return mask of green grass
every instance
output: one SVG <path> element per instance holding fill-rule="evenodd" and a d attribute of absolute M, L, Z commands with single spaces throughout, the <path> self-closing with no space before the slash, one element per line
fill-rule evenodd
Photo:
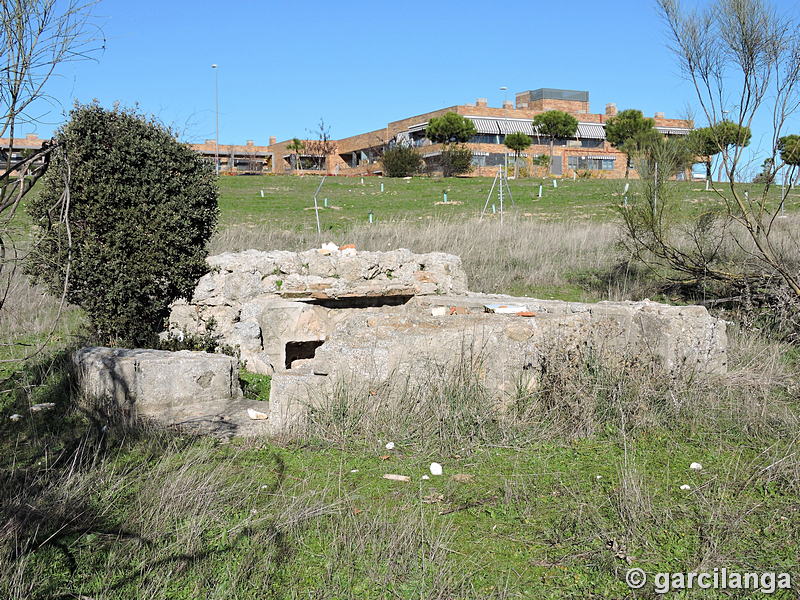
<path fill-rule="evenodd" d="M 415 177 L 409 180 L 388 178 L 365 177 L 363 186 L 357 177 L 328 177 L 318 195 L 319 207 L 327 197 L 330 207 L 319 209 L 322 228 L 335 231 L 345 229 L 354 224 L 368 222 L 368 213 L 372 212 L 376 221 L 400 220 L 423 221 L 430 219 L 461 219 L 480 215 L 493 182 L 492 178 L 439 178 Z M 293 230 L 313 230 L 316 226 L 312 199 L 322 177 L 320 176 L 244 176 L 220 178 L 221 224 L 249 223 Z M 506 207 L 510 212 L 535 220 L 567 220 L 580 219 L 606 221 L 612 218 L 613 206 L 622 202 L 624 180 L 559 180 L 557 189 L 552 187 L 552 180 L 522 179 L 509 182 L 515 205 Z M 718 206 L 720 202 L 713 192 L 705 192 L 703 182 L 675 182 L 675 188 L 680 199 L 680 213 L 687 219 L 693 218 L 710 205 Z M 793 192 L 786 210 L 796 210 L 800 193 Z M 781 188 L 772 188 L 770 199 L 777 201 Z M 488 211 L 493 203 L 499 208 L 496 189 Z M 444 191 L 448 194 L 448 205 L 441 204 Z M 537 198 L 540 183 L 544 186 L 542 199 Z M 632 179 L 630 194 L 635 193 L 635 183 Z"/>
<path fill-rule="evenodd" d="M 773 482 L 747 479 L 768 465 L 768 458 L 745 445 L 657 434 L 628 441 L 627 453 L 642 481 L 646 502 L 627 506 L 623 490 L 625 448 L 610 436 L 566 444 L 550 443 L 519 449 L 481 449 L 464 457 L 421 455 L 400 445 L 387 459 L 377 443 L 374 451 L 239 444 L 220 446 L 201 441 L 161 459 L 131 450 L 117 459 L 125 468 L 126 488 L 94 491 L 83 510 L 104 513 L 103 502 L 115 507 L 105 517 L 106 534 L 98 525 L 83 533 L 69 532 L 31 555 L 27 568 L 42 575 L 41 587 L 28 597 L 35 600 L 71 593 L 107 598 L 133 598 L 144 589 L 153 598 L 231 597 L 236 598 L 427 598 L 442 590 L 454 598 L 534 598 L 625 597 L 629 591 L 621 577 L 629 565 L 608 547 L 612 543 L 647 573 L 694 570 L 711 547 L 715 555 L 709 564 L 749 570 L 795 571 L 800 538 L 795 500 Z M 215 518 L 205 521 L 183 508 L 160 522 L 167 530 L 148 532 L 143 542 L 107 533 L 139 522 L 165 480 L 183 477 L 186 463 L 205 480 L 215 474 L 221 499 Z M 444 464 L 444 476 L 421 480 L 432 458 Z M 387 481 L 383 473 L 408 474 L 410 483 Z M 700 474 L 687 469 L 697 459 L 706 467 Z M 174 541 L 197 535 L 188 549 Z M 245 502 L 228 497 L 232 490 L 247 496 Z M 455 474 L 468 474 L 469 481 L 453 480 Z M 679 490 L 681 484 L 692 485 L 692 491 Z"/>
<path fill-rule="evenodd" d="M 271 376 L 254 373 L 241 369 L 239 376 L 240 383 L 245 397 L 251 399 L 264 401 L 268 401 L 271 387 Z"/>
<path fill-rule="evenodd" d="M 800 551 L 800 467 L 796 437 L 796 402 L 778 364 L 772 372 L 766 347 L 735 351 L 734 385 L 669 378 L 632 365 L 617 373 L 591 361 L 568 380 L 558 378 L 545 399 L 571 407 L 552 414 L 533 412 L 524 420 L 494 423 L 482 397 L 461 398 L 469 407 L 458 406 L 434 391 L 428 399 L 448 440 L 426 435 L 412 419 L 378 422 L 378 430 L 362 421 L 337 441 L 312 433 L 299 442 L 275 444 L 265 440 L 236 440 L 230 443 L 138 428 L 74 405 L 57 367 L 32 372 L 27 382 L 37 401 L 57 400 L 58 409 L 9 422 L 6 411 L 21 411 L 27 395 L 20 390 L 16 406 L 6 406 L 0 426 L 2 522 L 14 524 L 14 535 L 0 535 L 0 596 L 36 600 L 77 596 L 120 600 L 138 597 L 171 599 L 216 598 L 501 599 L 520 598 L 631 597 L 622 577 L 631 565 L 652 573 L 728 569 L 798 573 L 796 557 Z M 445 474 L 424 479 L 432 460 L 443 464 Z M 243 374 L 250 386 L 265 386 L 269 379 Z M 594 432 L 579 434 L 575 425 L 589 418 Z M 760 359 L 759 366 L 740 371 L 751 355 Z M 383 474 L 408 475 L 409 482 L 388 481 Z M 700 472 L 688 468 L 694 461 L 704 464 Z M 337 408 L 332 420 L 349 418 Z M 703 598 L 730 597 L 707 591 Z"/>
<path fill-rule="evenodd" d="M 130 426 L 105 408 L 79 406 L 63 369 L 69 356 L 47 357 L 17 369 L 0 401 L 0 598 L 37 600 L 84 597 L 109 599 L 418 598 L 633 598 L 623 579 L 628 562 L 649 572 L 707 570 L 717 566 L 753 571 L 792 571 L 797 588 L 800 547 L 800 463 L 797 445 L 797 349 L 758 340 L 727 380 L 704 391 L 681 379 L 659 386 L 618 373 L 609 378 L 569 379 L 570 390 L 553 392 L 563 423 L 544 413 L 529 422 L 531 430 L 547 432 L 515 440 L 483 438 L 487 431 L 505 433 L 500 422 L 476 408 L 459 426 L 457 439 L 415 439 L 396 422 L 364 435 L 333 441 L 311 436 L 301 442 L 277 444 L 266 440 L 236 440 L 230 444 Z M 336 208 L 319 211 L 323 227 L 335 230 L 366 222 L 370 210 L 378 221 L 462 220 L 481 212 L 491 179 L 425 179 L 329 178 L 319 194 Z M 224 177 L 220 179 L 222 225 L 261 223 L 268 228 L 307 232 L 315 227 L 311 201 L 318 177 Z M 609 221 L 623 181 L 564 180 L 534 200 L 539 180 L 511 182 L 517 213 L 533 220 Z M 564 263 L 563 282 L 546 285 L 519 279 L 502 291 L 569 300 L 594 300 L 605 284 L 603 269 Z M 714 201 L 698 182 L 677 185 L 688 219 Z M 271 378 L 242 371 L 243 387 L 248 398 L 268 399 Z M 612 395 L 620 405 L 579 436 L 576 427 Z M 445 475 L 423 480 L 431 461 L 443 463 Z M 29 413 L 30 403 L 56 401 L 54 411 Z M 615 421 L 617 410 L 638 423 L 629 429 Z M 450 414 L 439 413 L 442 431 L 455 426 Z M 385 473 L 408 475 L 411 482 L 386 481 Z M 436 205 L 446 188 L 451 206 Z M 700 473 L 687 468 L 694 460 L 705 465 Z M 698 598 L 732 597 L 708 591 Z M 786 209 L 796 210 L 797 194 Z"/>

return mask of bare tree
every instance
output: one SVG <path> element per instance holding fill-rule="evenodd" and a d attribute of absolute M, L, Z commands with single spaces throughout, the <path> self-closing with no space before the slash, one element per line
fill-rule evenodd
<path fill-rule="evenodd" d="M 89 22 L 93 2 L 72 1 L 65 3 L 54 0 L 1 0 L 0 5 L 0 117 L 0 137 L 8 137 L 10 145 L 20 126 L 38 122 L 39 116 L 30 113 L 43 101 L 52 101 L 45 88 L 60 64 L 88 58 L 102 46 Z M 10 147 L 4 158 L 0 184 L 0 212 L 15 206 L 45 169 L 32 169 L 34 163 L 44 164 L 46 170 L 46 159 L 53 150 L 52 145 L 46 145 L 40 150 L 15 162 Z"/>
<path fill-rule="evenodd" d="M 320 169 L 325 170 L 329 156 L 336 153 L 338 147 L 336 141 L 331 138 L 330 127 L 325 123 L 323 118 L 320 118 L 316 131 L 310 132 L 313 139 L 306 140 L 305 148 L 308 153 L 319 160 L 318 164 Z"/>
<path fill-rule="evenodd" d="M 712 131 L 725 131 L 719 124 L 730 123 L 742 130 L 751 128 L 757 114 L 768 113 L 772 119 L 768 164 L 771 172 L 757 192 L 750 186 L 747 192 L 737 180 L 747 163 L 744 145 L 730 143 L 723 139 L 716 140 L 720 158 L 727 180 L 713 187 L 725 207 L 721 229 L 731 231 L 738 225 L 753 243 L 738 246 L 760 265 L 762 277 L 777 273 L 796 296 L 800 296 L 800 279 L 781 251 L 773 235 L 775 223 L 788 190 L 778 202 L 770 201 L 770 191 L 778 172 L 789 167 L 779 156 L 781 132 L 800 104 L 798 89 L 800 82 L 800 25 L 781 15 L 763 0 L 717 0 L 702 11 L 686 12 L 676 0 L 657 0 L 660 11 L 669 29 L 672 49 L 678 59 L 683 73 L 692 84 L 702 113 Z M 708 274 L 709 264 L 702 259 L 693 276 Z M 676 250 L 675 243 L 665 239 L 668 251 Z M 721 276 L 743 276 L 735 273 L 717 273 Z"/>
<path fill-rule="evenodd" d="M 53 141 L 45 141 L 41 148 L 15 156 L 13 144 L 20 127 L 40 122 L 45 104 L 58 104 L 57 100 L 47 93 L 47 84 L 64 63 L 90 58 L 103 48 L 104 41 L 91 21 L 92 9 L 97 1 L 69 0 L 0 0 L 0 137 L 8 137 L 8 146 L 0 161 L 0 274 L 2 281 L 0 288 L 0 310 L 4 306 L 19 256 L 11 230 L 13 217 L 21 201 L 47 169 L 51 155 L 58 147 Z M 69 197 L 68 191 L 51 212 L 55 218 L 66 219 Z"/>

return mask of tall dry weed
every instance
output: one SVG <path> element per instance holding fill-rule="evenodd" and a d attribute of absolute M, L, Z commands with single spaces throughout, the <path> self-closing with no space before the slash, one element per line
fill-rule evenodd
<path fill-rule="evenodd" d="M 618 229 L 614 224 L 590 222 L 560 222 L 548 223 L 509 218 L 503 225 L 473 219 L 461 221 L 434 221 L 418 224 L 399 221 L 355 226 L 344 233 L 332 233 L 322 241 L 332 240 L 337 243 L 353 243 L 360 249 L 373 251 L 406 248 L 418 253 L 445 252 L 460 255 L 472 290 L 496 293 L 519 293 L 531 288 L 563 287 L 575 283 L 576 278 L 598 273 L 615 275 L 606 281 L 600 281 L 596 294 L 599 299 L 628 299 L 642 293 L 642 274 L 633 267 L 614 269 L 627 258 L 617 251 Z M 320 241 L 315 234 L 277 230 L 262 226 L 234 225 L 224 229 L 212 240 L 212 252 L 237 251 L 251 248 L 265 250 L 277 249 L 304 250 L 319 245 Z"/>

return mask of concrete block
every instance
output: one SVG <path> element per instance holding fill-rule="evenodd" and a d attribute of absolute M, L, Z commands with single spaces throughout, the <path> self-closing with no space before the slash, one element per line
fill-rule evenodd
<path fill-rule="evenodd" d="M 87 347 L 74 352 L 73 359 L 82 393 L 92 397 L 104 397 L 126 409 L 131 409 L 139 416 L 150 417 L 166 423 L 173 423 L 188 419 L 217 414 L 223 411 L 229 402 L 240 399 L 242 395 L 238 382 L 238 359 L 226 355 L 186 351 L 173 352 L 142 349 L 126 349 L 102 347 Z"/>

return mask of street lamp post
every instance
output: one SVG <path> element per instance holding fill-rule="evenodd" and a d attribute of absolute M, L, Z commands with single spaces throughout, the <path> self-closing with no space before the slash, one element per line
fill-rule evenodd
<path fill-rule="evenodd" d="M 507 98 L 507 94 L 508 86 L 502 86 L 498 89 L 503 92 L 503 108 L 505 109 Z M 508 153 L 507 150 L 504 154 L 504 163 L 507 174 L 508 162 Z M 501 216 L 502 218 L 502 211 Z"/>
<path fill-rule="evenodd" d="M 219 156 L 219 111 L 218 88 L 218 64 L 212 64 L 211 67 L 214 71 L 215 77 L 215 118 L 216 122 L 215 145 L 215 172 L 218 176 L 220 171 Z"/>

